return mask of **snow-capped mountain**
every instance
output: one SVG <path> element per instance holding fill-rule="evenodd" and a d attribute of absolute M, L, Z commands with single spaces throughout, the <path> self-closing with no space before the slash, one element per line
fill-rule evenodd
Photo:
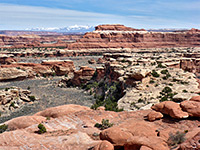
<path fill-rule="evenodd" d="M 73 25 L 75 26 L 61 27 L 63 28 L 53 27 L 45 28 L 41 27 L 41 28 L 39 27 L 30 29 L 26 29 L 26 30 L 33 31 L 47 31 L 52 32 L 67 33 L 65 32 L 70 33 L 82 33 L 89 32 L 94 30 L 94 26 L 80 25 Z"/>

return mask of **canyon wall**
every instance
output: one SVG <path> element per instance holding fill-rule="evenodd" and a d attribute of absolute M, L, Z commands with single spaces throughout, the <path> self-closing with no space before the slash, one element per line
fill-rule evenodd
<path fill-rule="evenodd" d="M 14 36 L 0 35 L 0 48 L 18 48 L 35 47 L 66 47 L 68 43 L 74 42 L 82 37 L 82 35 L 24 35 Z"/>
<path fill-rule="evenodd" d="M 78 40 L 74 43 L 68 44 L 68 49 L 83 49 L 104 48 L 140 48 L 171 47 L 195 47 L 200 46 L 200 30 L 194 29 L 189 30 L 184 32 L 149 32 L 143 29 L 135 29 L 121 25 L 100 25 L 95 28 L 96 30 L 92 32 L 86 33 L 82 38 Z"/>

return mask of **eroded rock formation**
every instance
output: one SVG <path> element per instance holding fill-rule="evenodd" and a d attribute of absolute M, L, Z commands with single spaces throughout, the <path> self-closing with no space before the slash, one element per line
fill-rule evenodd
<path fill-rule="evenodd" d="M 185 32 L 147 32 L 146 30 L 142 29 L 135 29 L 121 25 L 100 25 L 95 28 L 96 30 L 92 32 L 86 33 L 82 38 L 78 40 L 74 43 L 68 45 L 68 49 L 92 49 L 97 48 L 95 49 L 108 48 L 136 48 L 165 47 L 183 47 L 188 46 L 192 47 L 199 46 L 200 44 L 199 40 L 200 38 L 200 34 L 199 30 L 197 30 L 193 29 Z"/>
<path fill-rule="evenodd" d="M 68 150 L 75 149 L 109 150 L 120 149 L 135 150 L 141 150 L 145 149 L 152 150 L 170 150 L 171 145 L 167 142 L 171 134 L 179 131 L 184 133 L 187 140 L 179 146 L 180 142 L 175 146 L 181 150 L 192 147 L 196 143 L 195 147 L 199 147 L 198 142 L 200 129 L 198 128 L 199 124 L 199 121 L 194 119 L 182 120 L 171 120 L 171 118 L 165 118 L 151 122 L 144 120 L 144 119 L 151 110 L 146 110 L 131 112 L 123 111 L 125 112 L 115 112 L 100 110 L 93 110 L 84 106 L 74 105 L 65 105 L 47 109 L 43 111 L 39 112 L 32 116 L 22 116 L 5 122 L 5 125 L 8 125 L 8 130 L 0 135 L 0 149 L 19 149 L 25 147 L 36 149 L 64 149 Z M 113 127 L 103 130 L 94 127 L 96 123 L 102 122 L 102 119 L 107 119 L 114 124 Z M 47 132 L 39 135 L 37 126 L 41 123 L 46 127 Z M 187 130 L 187 134 L 183 132 Z"/>

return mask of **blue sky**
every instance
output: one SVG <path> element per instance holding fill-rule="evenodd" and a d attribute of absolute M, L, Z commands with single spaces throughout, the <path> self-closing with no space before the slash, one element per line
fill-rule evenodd
<path fill-rule="evenodd" d="M 5 29 L 22 29 L 40 27 L 62 27 L 76 25 L 89 25 L 94 26 L 100 24 L 122 24 L 136 28 L 147 28 L 145 29 L 154 28 L 200 28 L 200 0 L 0 0 L 0 30 Z"/>

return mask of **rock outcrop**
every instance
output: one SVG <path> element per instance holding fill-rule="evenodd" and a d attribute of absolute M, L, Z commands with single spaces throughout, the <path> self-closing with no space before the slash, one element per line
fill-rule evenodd
<path fill-rule="evenodd" d="M 1 89 L 0 92 L 0 110 L 1 112 L 5 112 L 9 113 L 11 111 L 19 108 L 25 104 L 27 103 L 31 103 L 37 100 L 39 100 L 33 95 L 31 95 L 31 91 L 19 88 L 20 87 L 8 87 L 4 89 Z"/>
<path fill-rule="evenodd" d="M 28 72 L 26 71 L 20 70 L 22 69 L 12 68 L 0 68 L 0 81 L 4 81 L 15 80 L 20 80 L 25 79 L 29 77 L 30 77 Z"/>
<path fill-rule="evenodd" d="M 18 35 L 14 36 L 4 35 L 0 35 L 0 48 L 6 48 L 4 49 L 11 48 L 21 48 L 38 47 L 66 47 L 67 43 L 70 43 L 75 41 L 76 40 L 81 38 L 83 36 L 81 35 L 44 35 L 35 35 L 31 34 L 33 35 Z"/>
<path fill-rule="evenodd" d="M 42 76 L 46 77 L 47 76 L 59 75 L 57 76 L 64 75 L 68 75 L 69 73 L 73 73 L 75 69 L 75 67 L 72 60 L 55 60 L 53 61 L 44 61 L 40 64 L 30 63 L 13 63 L 9 65 L 0 65 L 0 81 L 17 80 L 21 80 L 34 77 Z"/>
<path fill-rule="evenodd" d="M 182 110 L 179 104 L 171 101 L 166 101 L 158 104 L 156 104 L 150 108 L 154 109 L 152 110 L 158 111 L 164 114 L 170 115 L 173 118 L 179 118 L 177 119 L 183 118 L 187 118 L 189 116 L 187 112 L 182 111 Z"/>
<path fill-rule="evenodd" d="M 144 118 L 151 110 L 146 110 L 131 112 L 123 111 L 125 112 L 115 112 L 100 110 L 93 110 L 85 106 L 71 105 L 64 105 L 51 108 L 49 108 L 32 116 L 24 116 L 13 119 L 6 122 L 3 124 L 8 125 L 8 130 L 0 134 L 0 149 L 18 149 L 26 147 L 34 149 L 65 149 L 67 150 L 76 149 L 110 150 L 118 149 L 135 150 L 151 150 L 168 150 L 171 148 L 166 144 L 170 133 L 176 133 L 176 131 L 189 131 L 186 133 L 187 140 L 180 145 L 181 150 L 187 148 L 194 147 L 194 142 L 196 147 L 199 147 L 198 143 L 199 137 L 198 130 L 199 121 L 194 119 L 193 120 L 189 119 L 181 120 L 177 121 L 170 118 L 163 118 L 154 122 L 145 121 Z M 114 126 L 102 131 L 95 127 L 95 124 L 101 122 L 101 120 L 107 118 Z M 39 135 L 37 126 L 41 123 L 46 127 L 47 132 Z"/>
<path fill-rule="evenodd" d="M 135 29 L 121 25 L 100 25 L 95 28 L 96 30 L 92 32 L 86 33 L 82 38 L 78 40 L 74 43 L 68 45 L 68 49 L 90 49 L 111 48 L 135 48 L 166 47 L 184 47 L 189 46 L 194 47 L 200 45 L 199 38 L 199 36 L 200 32 L 192 30 L 183 32 L 147 32 L 146 30 L 142 29 Z"/>

